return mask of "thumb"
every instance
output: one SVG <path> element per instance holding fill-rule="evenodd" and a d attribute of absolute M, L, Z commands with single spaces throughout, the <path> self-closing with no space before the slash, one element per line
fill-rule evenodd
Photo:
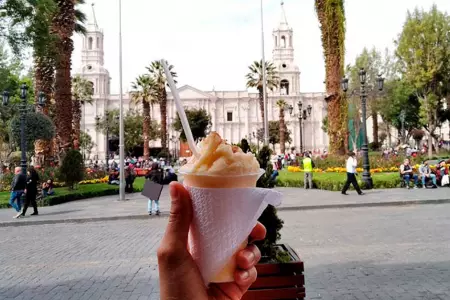
<path fill-rule="evenodd" d="M 166 245 L 171 245 L 173 246 L 177 243 L 182 243 L 184 247 L 187 247 L 188 237 L 189 230 L 192 219 L 193 212 L 192 211 L 192 204 L 190 196 L 188 191 L 178 182 L 170 183 L 169 189 L 171 200 L 171 206 L 169 219 L 165 234 L 163 240 Z"/>

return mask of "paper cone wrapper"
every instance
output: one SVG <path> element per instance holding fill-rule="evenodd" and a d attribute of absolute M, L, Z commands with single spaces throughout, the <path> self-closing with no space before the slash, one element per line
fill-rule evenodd
<path fill-rule="evenodd" d="M 194 215 L 189 234 L 189 244 L 190 252 L 198 267 L 203 277 L 205 284 L 210 283 L 224 268 L 233 256 L 242 246 L 243 242 L 246 244 L 249 235 L 256 224 L 258 219 L 268 204 L 275 206 L 281 204 L 282 193 L 270 189 L 254 188 L 205 188 L 187 187 L 191 195 Z M 235 281 L 232 278 L 224 281 Z"/>

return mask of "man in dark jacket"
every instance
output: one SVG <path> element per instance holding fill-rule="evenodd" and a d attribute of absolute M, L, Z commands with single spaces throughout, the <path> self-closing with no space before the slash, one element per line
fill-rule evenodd
<path fill-rule="evenodd" d="M 14 218 L 19 218 L 22 216 L 21 209 L 22 203 L 21 198 L 23 194 L 26 187 L 27 182 L 26 175 L 21 173 L 21 167 L 16 167 L 15 170 L 15 175 L 12 181 L 11 186 L 11 194 L 10 198 L 9 203 L 18 213 Z"/>

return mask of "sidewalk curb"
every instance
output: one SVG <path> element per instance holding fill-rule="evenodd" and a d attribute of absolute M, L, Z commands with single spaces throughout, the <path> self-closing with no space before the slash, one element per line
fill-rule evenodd
<path fill-rule="evenodd" d="M 282 207 L 277 210 L 279 211 L 304 211 L 311 210 L 336 209 L 370 207 L 385 207 L 402 206 L 440 204 L 445 204 L 450 203 L 450 199 L 440 199 L 438 200 L 418 200 L 402 201 L 380 202 L 354 203 L 335 204 L 325 205 L 301 206 Z M 147 215 L 132 215 L 109 217 L 78 218 L 70 219 L 42 220 L 34 220 L 30 221 L 26 220 L 20 221 L 0 222 L 0 228 L 5 227 L 18 227 L 34 225 L 70 224 L 77 224 L 94 222 L 109 221 L 132 220 L 147 220 L 155 218 L 166 218 L 168 212 L 164 212 L 160 217 L 154 216 L 151 217 Z"/>

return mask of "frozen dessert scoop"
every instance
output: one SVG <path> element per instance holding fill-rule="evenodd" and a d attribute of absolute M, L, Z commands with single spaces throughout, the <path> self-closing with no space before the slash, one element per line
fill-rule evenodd
<path fill-rule="evenodd" d="M 212 132 L 202 141 L 198 144 L 199 157 L 193 156 L 189 162 L 179 170 L 183 173 L 214 175 L 225 176 L 244 175 L 257 173 L 261 170 L 258 161 L 253 153 L 244 153 L 239 147 L 228 144 L 222 139 L 218 133 Z"/>

